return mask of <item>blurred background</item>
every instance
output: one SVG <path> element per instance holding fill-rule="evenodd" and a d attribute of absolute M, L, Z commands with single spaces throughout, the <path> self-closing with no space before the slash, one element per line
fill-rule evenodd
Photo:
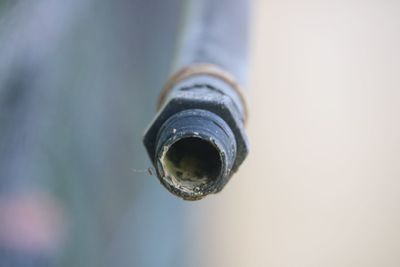
<path fill-rule="evenodd" d="M 248 159 L 222 192 L 197 202 L 185 202 L 173 196 L 145 171 L 150 164 L 141 141 L 143 131 L 154 115 L 157 96 L 170 72 L 183 12 L 181 0 L 136 0 L 49 0 L 31 1 L 1 0 L 0 5 L 0 266 L 353 266 L 400 266 L 400 258 L 400 114 L 400 2 L 393 0 L 339 1 L 305 0 L 253 1 L 249 92 L 250 114 L 248 129 L 252 148 Z"/>

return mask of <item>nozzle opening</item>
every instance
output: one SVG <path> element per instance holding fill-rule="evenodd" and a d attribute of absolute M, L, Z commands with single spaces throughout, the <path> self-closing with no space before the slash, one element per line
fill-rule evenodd
<path fill-rule="evenodd" d="M 170 145 L 161 162 L 166 173 L 177 183 L 189 190 L 195 190 L 200 187 L 205 185 L 209 185 L 216 181 L 221 174 L 222 170 L 222 162 L 220 154 L 218 150 L 213 143 L 208 140 L 196 137 L 187 137 L 177 141 L 171 145 Z"/>
<path fill-rule="evenodd" d="M 156 141 L 155 161 L 154 162 L 158 177 L 163 185 L 171 192 L 178 196 L 188 200 L 198 200 L 211 193 L 218 192 L 223 186 L 229 178 L 236 155 L 236 145 L 234 136 L 230 128 L 220 117 L 213 113 L 205 110 L 193 109 L 178 112 L 165 121 L 161 128 L 159 129 Z"/>

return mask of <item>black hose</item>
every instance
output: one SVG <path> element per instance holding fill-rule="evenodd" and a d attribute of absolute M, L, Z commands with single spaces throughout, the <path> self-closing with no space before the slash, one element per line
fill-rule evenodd
<path fill-rule="evenodd" d="M 248 143 L 244 127 L 247 115 L 244 93 L 241 86 L 246 83 L 248 63 L 247 48 L 247 40 L 249 1 L 243 0 L 209 0 L 201 1 L 187 1 L 187 14 L 175 64 L 178 71 L 170 78 L 160 95 L 159 112 L 144 135 L 144 143 L 162 184 L 171 192 L 178 196 L 188 200 L 200 199 L 208 194 L 219 192 L 244 160 L 248 152 Z"/>

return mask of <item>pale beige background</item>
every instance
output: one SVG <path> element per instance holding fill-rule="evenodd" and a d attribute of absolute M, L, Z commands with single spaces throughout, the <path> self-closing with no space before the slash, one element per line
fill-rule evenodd
<path fill-rule="evenodd" d="M 354 0 L 328 1 L 278 0 L 274 1 L 258 0 L 253 17 L 252 69 L 251 76 L 251 114 L 249 132 L 252 148 L 250 156 L 239 172 L 220 194 L 191 204 L 192 215 L 189 229 L 191 241 L 198 247 L 191 257 L 193 266 L 387 266 L 400 266 L 400 30 L 400 1 L 379 0 L 359 1 Z"/>

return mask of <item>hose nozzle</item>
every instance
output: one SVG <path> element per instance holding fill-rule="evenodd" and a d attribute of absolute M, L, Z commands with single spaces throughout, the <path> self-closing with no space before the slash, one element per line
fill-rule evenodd
<path fill-rule="evenodd" d="M 185 199 L 192 200 L 199 199 L 206 195 L 220 190 L 229 175 L 234 163 L 236 156 L 236 142 L 233 132 L 223 119 L 211 112 L 199 109 L 189 109 L 177 113 L 168 119 L 159 130 L 156 142 L 156 169 L 160 180 L 169 191 Z"/>
<path fill-rule="evenodd" d="M 192 70 L 181 73 L 186 74 L 177 79 L 173 79 L 174 83 L 169 86 L 166 94 L 162 94 L 162 99 L 159 112 L 147 130 L 144 136 L 144 143 L 155 168 L 160 182 L 172 193 L 186 200 L 198 200 L 209 194 L 220 192 L 244 160 L 248 152 L 248 143 L 244 127 L 245 115 L 245 108 L 243 99 L 232 80 L 223 78 L 222 71 L 214 71 L 215 67 L 206 70 L 202 67 L 201 72 L 196 73 Z"/>

